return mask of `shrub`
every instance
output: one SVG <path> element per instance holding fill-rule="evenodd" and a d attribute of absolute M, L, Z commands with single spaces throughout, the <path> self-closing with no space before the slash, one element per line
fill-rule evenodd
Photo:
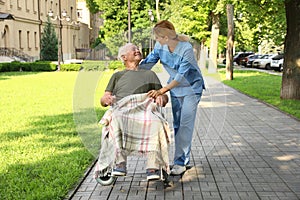
<path fill-rule="evenodd" d="M 16 61 L 9 63 L 0 63 L 0 72 L 20 71 L 55 71 L 56 69 L 56 64 L 54 64 L 50 62 L 40 62 L 24 63 Z"/>
<path fill-rule="evenodd" d="M 63 71 L 78 71 L 82 69 L 86 71 L 103 71 L 106 69 L 110 69 L 114 70 L 119 69 L 124 69 L 124 66 L 121 61 L 85 61 L 81 64 L 74 63 L 68 64 L 61 64 L 60 66 L 60 70 Z M 58 68 L 56 64 L 51 62 L 52 61 L 38 61 L 30 63 L 24 63 L 16 61 L 9 63 L 0 63 L 0 72 L 19 71 L 54 71 Z"/>
<path fill-rule="evenodd" d="M 101 71 L 105 70 L 108 66 L 109 62 L 107 61 L 84 61 L 81 65 L 84 69 L 86 71 Z"/>
<path fill-rule="evenodd" d="M 20 71 L 32 71 L 32 67 L 33 63 L 21 63 L 20 66 Z"/>
<path fill-rule="evenodd" d="M 9 70 L 10 68 L 10 63 L 0 63 L 0 72 L 7 72 L 11 70 Z"/>
<path fill-rule="evenodd" d="M 20 71 L 21 67 L 22 69 L 22 64 L 18 61 L 14 61 L 10 63 L 9 70 L 12 71 Z"/>
<path fill-rule="evenodd" d="M 109 64 L 108 68 L 111 69 L 115 70 L 116 69 L 124 69 L 124 66 L 122 62 L 120 61 L 111 61 Z"/>
<path fill-rule="evenodd" d="M 33 71 L 55 71 L 56 69 L 56 64 L 50 62 L 44 61 L 43 62 L 39 61 L 37 62 L 32 63 L 28 63 L 30 66 L 30 70 Z"/>
<path fill-rule="evenodd" d="M 79 71 L 81 68 L 82 70 L 82 68 L 81 64 L 61 64 L 60 66 L 60 70 L 63 71 Z"/>

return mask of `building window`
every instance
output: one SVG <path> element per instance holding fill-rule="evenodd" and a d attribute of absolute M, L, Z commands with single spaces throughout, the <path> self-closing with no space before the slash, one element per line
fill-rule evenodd
<path fill-rule="evenodd" d="M 73 48 L 76 48 L 76 35 L 73 35 Z"/>
<path fill-rule="evenodd" d="M 82 9 L 77 9 L 77 17 L 80 19 L 82 19 L 82 11 L 83 13 Z"/>
<path fill-rule="evenodd" d="M 34 14 L 35 12 L 36 14 L 36 9 L 35 2 L 36 4 L 35 0 L 33 0 L 33 4 L 32 5 Z"/>
<path fill-rule="evenodd" d="M 72 22 L 73 19 L 73 7 L 71 7 L 70 10 L 70 18 Z"/>
<path fill-rule="evenodd" d="M 47 0 L 45 0 L 45 5 L 44 12 L 46 16 L 49 10 L 48 9 L 48 5 L 46 4 L 48 4 Z"/>
<path fill-rule="evenodd" d="M 28 0 L 25 0 L 25 7 L 27 12 L 29 12 L 28 4 Z"/>
<path fill-rule="evenodd" d="M 38 48 L 37 39 L 37 32 L 34 32 L 34 45 L 36 49 Z"/>
<path fill-rule="evenodd" d="M 59 6 L 56 2 L 55 7 L 55 11 L 59 11 Z M 59 12 L 58 13 L 59 15 Z"/>
<path fill-rule="evenodd" d="M 17 0 L 17 8 L 20 10 L 21 9 L 20 0 Z"/>
<path fill-rule="evenodd" d="M 27 46 L 29 51 L 31 49 L 30 40 L 30 33 L 31 32 L 27 31 Z"/>
<path fill-rule="evenodd" d="M 22 32 L 23 31 L 19 30 L 19 49 L 23 49 L 22 42 Z"/>

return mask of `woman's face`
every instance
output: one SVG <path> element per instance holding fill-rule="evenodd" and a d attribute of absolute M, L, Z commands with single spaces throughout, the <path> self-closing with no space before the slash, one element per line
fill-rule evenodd
<path fill-rule="evenodd" d="M 162 45 L 167 44 L 167 36 L 161 36 L 157 34 L 155 34 L 155 40 L 161 44 Z"/>

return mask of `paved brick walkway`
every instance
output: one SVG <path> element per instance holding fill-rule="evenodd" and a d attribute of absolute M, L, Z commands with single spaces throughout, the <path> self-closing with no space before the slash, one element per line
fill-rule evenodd
<path fill-rule="evenodd" d="M 90 200 L 101 199 L 117 200 L 126 199 L 130 200 L 155 199 L 164 199 L 169 200 L 184 199 L 188 200 L 193 199 L 217 199 L 225 200 L 229 199 L 254 200 L 293 200 L 300 199 L 300 122 L 270 106 L 240 93 L 206 76 L 207 89 L 204 93 L 198 109 L 197 121 L 194 134 L 192 152 L 191 151 L 192 167 L 182 176 L 171 176 L 168 188 L 160 181 L 146 181 L 145 168 L 145 158 L 131 157 L 128 166 L 129 172 L 128 177 L 118 178 L 114 185 L 108 186 L 100 186 L 92 177 L 93 169 L 88 175 L 75 193 L 73 193 L 70 199 Z M 173 158 L 173 145 L 170 149 L 170 158 Z M 170 108 L 166 108 L 167 116 L 171 116 Z"/>

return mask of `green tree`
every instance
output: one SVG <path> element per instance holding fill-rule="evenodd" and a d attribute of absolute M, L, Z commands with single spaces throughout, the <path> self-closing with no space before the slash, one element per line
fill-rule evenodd
<path fill-rule="evenodd" d="M 282 79 L 281 98 L 286 99 L 295 99 L 300 100 L 300 62 L 299 64 L 300 56 L 299 52 L 300 46 L 300 37 L 299 39 L 300 30 L 299 26 L 300 20 L 300 0 L 249 0 L 245 1 L 241 1 L 235 2 L 237 13 L 241 16 L 240 20 L 247 23 L 250 29 L 253 30 L 253 39 L 260 45 L 264 40 L 273 42 L 277 45 L 284 45 L 284 65 Z M 234 30 L 237 34 L 241 34 L 242 32 L 238 30 Z"/>
<path fill-rule="evenodd" d="M 286 99 L 295 99 L 300 100 L 300 56 L 299 52 L 300 46 L 300 37 L 299 39 L 300 31 L 300 14 L 299 16 L 300 8 L 300 0 L 285 0 L 285 4 L 287 23 L 287 33 L 285 38 L 284 57 L 284 63 L 282 81 L 281 94 L 281 98 Z"/>
<path fill-rule="evenodd" d="M 170 0 L 164 4 L 164 9 L 162 13 L 162 18 L 170 20 L 174 25 L 176 27 L 176 31 L 180 33 L 185 34 L 189 36 L 194 40 L 198 42 L 205 41 L 209 38 L 210 34 L 209 27 L 209 11 L 207 7 L 203 5 L 200 1 L 182 0 Z"/>
<path fill-rule="evenodd" d="M 148 10 L 155 8 L 157 13 L 161 15 L 161 19 L 168 19 L 173 22 L 178 31 L 188 35 L 202 44 L 211 44 L 210 37 L 210 33 L 212 26 L 212 14 L 218 15 L 220 26 L 220 35 L 218 38 L 218 48 L 225 47 L 226 42 L 223 38 L 227 36 L 227 23 L 224 19 L 226 16 L 226 5 L 231 3 L 234 7 L 234 46 L 236 51 L 257 51 L 259 45 L 263 45 L 263 41 L 277 45 L 284 45 L 285 58 L 283 76 L 281 96 L 283 98 L 300 99 L 300 76 L 299 51 L 300 47 L 299 30 L 300 17 L 299 13 L 300 4 L 300 0 L 178 0 L 148 1 L 136 0 L 131 2 L 131 11 L 132 31 L 139 31 L 132 41 L 145 47 L 145 41 L 148 41 L 151 24 L 149 24 Z M 128 39 L 126 33 L 128 29 L 127 22 L 128 18 L 128 8 L 127 1 L 121 0 L 95 0 L 98 4 L 100 10 L 104 12 L 102 16 L 105 21 L 104 25 L 100 30 L 100 40 L 114 52 L 116 52 L 117 48 Z M 154 3 L 159 4 L 157 9 Z"/>
<path fill-rule="evenodd" d="M 94 14 L 98 12 L 99 12 L 99 5 L 94 1 L 96 0 L 86 0 L 86 3 L 88 8 L 90 12 Z"/>
<path fill-rule="evenodd" d="M 93 0 L 98 4 L 101 15 L 104 21 L 104 25 L 100 27 L 100 33 L 99 37 L 100 39 L 100 43 L 104 44 L 108 48 L 112 55 L 116 55 L 119 47 L 128 41 L 128 1 L 120 0 Z M 149 46 L 149 42 L 151 34 L 151 29 L 153 25 L 157 20 L 154 13 L 154 20 L 155 21 L 151 22 L 148 14 L 149 9 L 154 10 L 156 9 L 156 2 L 154 1 L 135 0 L 133 1 L 131 0 L 130 18 L 131 24 L 131 42 L 132 42 L 142 47 L 142 51 L 148 50 Z"/>
<path fill-rule="evenodd" d="M 286 32 L 286 22 L 284 0 L 258 0 L 238 1 L 234 0 L 233 4 L 235 8 L 235 38 L 237 42 L 236 49 L 243 51 L 246 50 L 250 50 L 257 51 L 259 45 L 266 41 L 269 43 L 273 43 L 276 45 L 283 45 Z"/>
<path fill-rule="evenodd" d="M 49 16 L 48 19 L 44 28 L 44 29 L 41 40 L 41 60 L 49 61 L 53 61 L 58 60 L 58 40 L 53 26 L 51 22 L 50 21 Z"/>

